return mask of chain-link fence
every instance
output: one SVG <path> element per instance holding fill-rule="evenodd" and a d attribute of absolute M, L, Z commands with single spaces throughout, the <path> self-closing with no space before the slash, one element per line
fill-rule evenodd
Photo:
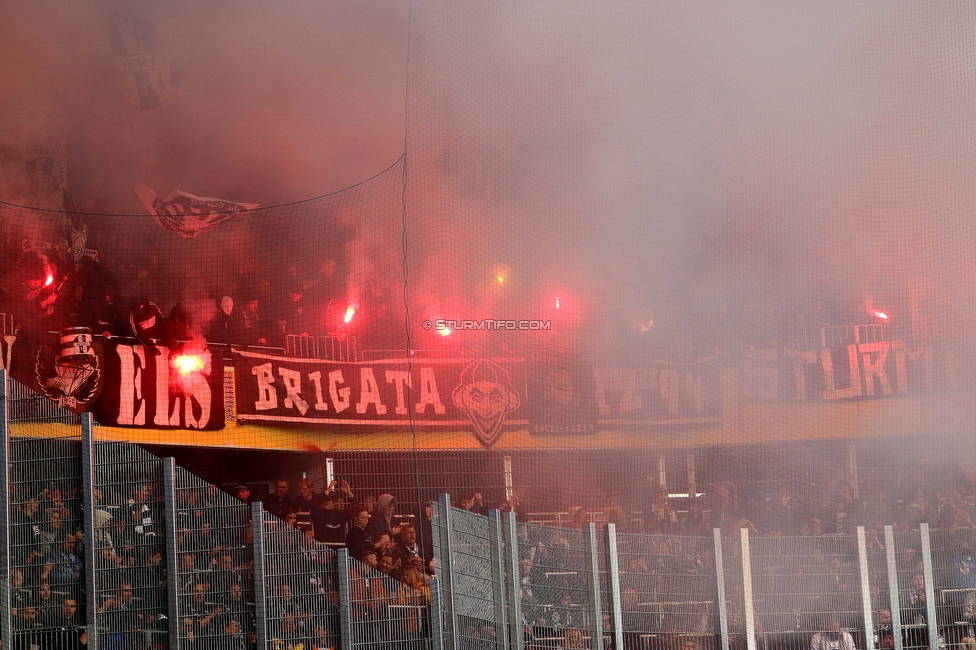
<path fill-rule="evenodd" d="M 497 517 L 487 517 L 451 506 L 448 495 L 443 495 L 434 508 L 433 529 L 435 562 L 443 577 L 448 635 L 462 646 L 476 646 L 495 647 L 509 635 L 505 619 L 502 585 L 501 529 Z"/>
<path fill-rule="evenodd" d="M 578 530 L 546 527 L 534 524 L 518 524 L 518 531 L 522 613 L 526 625 L 530 626 L 533 642 L 556 643 L 575 638 L 578 633 L 588 635 L 593 628 L 589 608 L 592 594 L 588 588 L 588 573 L 589 559 L 584 531 Z"/>
<path fill-rule="evenodd" d="M 925 563 L 920 534 L 916 531 L 899 531 L 893 535 L 895 558 L 895 574 L 897 581 L 897 599 L 902 631 L 902 641 L 904 650 L 915 650 L 930 647 L 929 624 L 930 620 L 928 590 L 932 588 L 931 582 L 927 582 L 925 576 Z"/>
<path fill-rule="evenodd" d="M 976 637 L 976 556 L 976 530 L 969 528 L 958 528 L 953 530 L 939 530 L 930 532 L 933 581 L 938 587 L 935 593 L 935 606 L 940 637 L 946 644 L 959 645 L 963 639 Z"/>

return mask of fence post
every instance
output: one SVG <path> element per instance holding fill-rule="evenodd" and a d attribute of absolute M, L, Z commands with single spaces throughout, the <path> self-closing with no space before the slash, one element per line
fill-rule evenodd
<path fill-rule="evenodd" d="M 595 523 L 587 522 L 584 530 L 587 559 L 587 566 L 591 627 L 591 640 L 590 647 L 594 650 L 603 650 L 603 629 L 601 595 L 599 572 L 599 555 Z"/>
<path fill-rule="evenodd" d="M 523 619 L 521 609 L 521 579 L 519 561 L 517 524 L 514 512 L 509 511 L 503 514 L 502 521 L 504 539 L 506 584 L 507 596 L 509 631 L 509 646 L 515 650 L 524 650 Z"/>
<path fill-rule="evenodd" d="M 939 638 L 938 625 L 935 604 L 934 582 L 929 531 L 929 523 L 920 523 L 921 547 L 925 585 L 927 620 L 930 650 L 939 650 Z"/>
<path fill-rule="evenodd" d="M 257 637 L 257 648 L 262 650 L 269 647 L 268 620 L 267 602 L 265 590 L 267 575 L 267 568 L 265 562 L 267 541 L 265 537 L 263 504 L 259 502 L 251 503 L 253 543 L 255 595 L 255 626 Z"/>
<path fill-rule="evenodd" d="M 492 596 L 495 626 L 495 645 L 501 649 L 507 648 L 508 644 L 506 640 L 508 630 L 504 565 L 502 558 L 502 534 L 500 516 L 498 509 L 491 509 L 489 513 L 489 548 L 492 576 Z"/>
<path fill-rule="evenodd" d="M 455 630 L 455 621 L 453 601 L 453 543 L 452 539 L 453 525 L 449 493 L 444 493 L 439 496 L 437 505 L 439 514 L 441 538 L 440 542 L 441 556 L 436 563 L 436 570 L 443 578 L 441 585 L 442 605 L 444 613 L 445 641 L 448 647 L 456 647 Z"/>
<path fill-rule="evenodd" d="M 12 622 L 10 606 L 11 590 L 10 576 L 11 562 L 11 546 L 10 509 L 12 505 L 10 494 L 10 470 L 11 456 L 8 408 L 8 382 L 6 369 L 0 369 L 0 505 L 0 577 L 0 641 L 5 648 L 12 648 Z"/>
<path fill-rule="evenodd" d="M 755 632 L 755 623 L 751 566 L 751 559 L 748 528 L 741 528 L 740 533 L 742 561 L 744 610 L 746 627 L 747 646 L 748 650 L 756 650 L 757 642 Z"/>
<path fill-rule="evenodd" d="M 446 650 L 444 643 L 444 597 L 441 592 L 441 582 L 434 575 L 430 580 L 430 647 L 434 650 Z"/>
<path fill-rule="evenodd" d="M 433 576 L 430 581 L 430 608 L 429 615 L 431 623 L 430 632 L 431 644 L 432 650 L 445 650 L 444 627 L 444 616 L 440 581 L 437 576 Z"/>
<path fill-rule="evenodd" d="M 343 648 L 351 648 L 355 642 L 352 633 L 351 609 L 353 605 L 352 600 L 352 592 L 350 582 L 350 566 L 348 548 L 342 547 L 338 549 L 337 558 L 339 599 L 340 633 Z"/>
<path fill-rule="evenodd" d="M 610 583 L 609 590 L 611 602 L 609 604 L 611 614 L 612 636 L 612 648 L 624 648 L 624 629 L 622 617 L 621 589 L 619 575 L 619 559 L 617 539 L 615 524 L 607 523 L 605 531 L 606 557 L 608 575 Z"/>
<path fill-rule="evenodd" d="M 179 574 L 177 532 L 177 506 L 175 472 L 175 459 L 167 456 L 163 461 L 163 481 L 166 517 L 164 522 L 165 544 L 166 555 L 165 559 L 168 576 L 167 585 L 168 615 L 168 626 L 171 648 L 181 648 L 181 619 L 179 611 Z"/>
<path fill-rule="evenodd" d="M 713 528 L 713 542 L 715 561 L 717 596 L 717 605 L 719 617 L 719 622 L 721 638 L 721 646 L 722 650 L 729 650 L 729 636 L 727 604 L 725 586 L 724 561 L 721 531 L 719 528 Z"/>
<path fill-rule="evenodd" d="M 863 526 L 857 526 L 858 553 L 858 558 L 860 573 L 861 590 L 863 613 L 865 629 L 865 650 L 875 650 L 873 617 L 869 579 L 869 572 L 866 543 L 865 530 Z"/>
<path fill-rule="evenodd" d="M 892 525 L 884 526 L 889 598 L 890 602 L 890 611 L 892 623 L 892 633 L 894 644 L 894 650 L 903 650 L 902 629 L 900 614 L 900 602 L 895 549 L 895 542 Z"/>
<path fill-rule="evenodd" d="M 83 500 L 82 506 L 84 533 L 87 542 L 84 546 L 85 556 L 83 560 L 86 578 L 84 586 L 85 590 L 86 621 L 89 647 L 97 650 L 100 646 L 98 635 L 97 568 L 97 544 L 95 492 L 95 445 L 93 435 L 93 418 L 91 412 L 81 414 L 82 448 Z"/>
<path fill-rule="evenodd" d="M 506 501 L 510 501 L 514 493 L 513 478 L 513 469 L 512 458 L 509 454 L 503 457 L 504 475 L 505 495 Z"/>

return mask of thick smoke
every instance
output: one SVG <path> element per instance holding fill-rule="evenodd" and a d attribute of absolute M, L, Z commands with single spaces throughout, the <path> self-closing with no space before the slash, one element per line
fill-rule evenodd
<path fill-rule="evenodd" d="M 483 3 L 357 2 L 250 2 L 117 3 L 45 2 L 9 7 L 0 31 L 0 193 L 12 202 L 32 202 L 29 183 L 17 174 L 19 152 L 64 140 L 69 189 L 82 210 L 142 214 L 133 186 L 145 182 L 163 197 L 173 189 L 271 206 L 355 185 L 395 163 L 406 148 L 406 217 L 411 319 L 418 348 L 437 341 L 418 324 L 432 318 L 561 318 L 565 326 L 547 339 L 516 338 L 510 347 L 579 345 L 613 362 L 627 361 L 633 347 L 684 336 L 700 348 L 715 344 L 713 331 L 749 316 L 768 342 L 823 316 L 836 322 L 862 322 L 883 308 L 903 333 L 941 337 L 945 345 L 972 347 L 974 170 L 972 13 L 965 3 L 773 3 L 756 1 Z M 346 282 L 348 304 L 389 303 L 400 283 L 401 227 L 393 204 L 382 206 L 383 221 L 352 207 L 327 215 L 341 237 L 321 248 L 260 212 L 225 227 L 228 246 L 214 259 L 142 219 L 111 233 L 124 242 L 152 239 L 158 255 L 230 277 L 274 239 L 288 253 L 280 266 L 297 261 L 313 269 L 334 258 Z M 136 111 L 124 100 L 112 30 L 150 20 L 170 64 L 181 63 L 179 87 L 151 111 Z M 61 223 L 40 219 L 7 238 L 54 236 Z M 214 307 L 188 282 L 185 296 L 211 315 Z"/>
<path fill-rule="evenodd" d="M 397 3 L 305 3 L 288 6 L 258 2 L 232 3 L 43 3 L 10 7 L 4 25 L 1 110 L 8 116 L 35 121 L 38 115 L 58 115 L 68 138 L 76 194 L 99 197 L 106 212 L 142 213 L 131 187 L 140 181 L 154 187 L 163 196 L 176 187 L 202 195 L 235 197 L 268 205 L 317 195 L 360 181 L 389 165 L 402 151 L 405 8 Z M 117 49 L 119 28 L 141 21 L 152 26 L 165 63 L 180 70 L 178 85 L 156 109 L 135 111 L 126 101 L 127 88 Z"/>

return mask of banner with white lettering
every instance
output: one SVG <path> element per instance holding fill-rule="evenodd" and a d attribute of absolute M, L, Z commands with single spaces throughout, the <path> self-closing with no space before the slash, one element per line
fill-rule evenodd
<path fill-rule="evenodd" d="M 384 427 L 416 425 L 421 427 L 446 426 L 471 428 L 482 443 L 489 446 L 495 442 L 505 427 L 525 425 L 523 401 L 526 391 L 526 376 L 524 359 L 417 359 L 413 361 L 385 360 L 355 363 L 285 357 L 234 350 L 237 415 L 239 421 L 301 422 Z"/>
<path fill-rule="evenodd" d="M 175 352 L 158 345 L 159 355 L 154 355 L 135 339 L 105 339 L 92 335 L 88 328 L 78 327 L 32 337 L 19 336 L 13 343 L 10 365 L 11 377 L 75 413 L 90 411 L 97 423 L 105 425 L 171 429 L 215 430 L 224 428 L 223 365 L 219 356 L 215 360 L 206 348 Z"/>
<path fill-rule="evenodd" d="M 100 398 L 90 410 L 98 423 L 111 426 L 127 426 L 157 428 L 210 430 L 223 429 L 225 422 L 223 391 L 223 363 L 219 354 L 214 355 L 207 349 L 175 351 L 158 344 L 159 355 L 155 355 L 136 340 L 122 341 L 111 339 L 104 342 L 104 386 Z"/>
<path fill-rule="evenodd" d="M 600 423 L 607 425 L 694 425 L 719 423 L 721 415 L 721 398 L 719 380 L 720 358 L 710 357 L 683 363 L 659 360 L 646 367 L 594 368 L 596 400 Z"/>
<path fill-rule="evenodd" d="M 938 389 L 952 389 L 953 357 L 942 350 L 923 345 L 910 346 L 902 341 L 892 340 L 852 344 L 805 351 L 771 348 L 748 349 L 742 354 L 741 395 L 746 400 L 832 401 L 840 399 L 858 399 L 884 397 Z"/>

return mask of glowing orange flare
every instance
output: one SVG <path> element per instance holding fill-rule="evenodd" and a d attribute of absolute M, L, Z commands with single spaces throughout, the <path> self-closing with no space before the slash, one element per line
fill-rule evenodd
<path fill-rule="evenodd" d="M 452 330 L 446 327 L 438 330 L 438 333 L 443 337 L 450 335 Z"/>
<path fill-rule="evenodd" d="M 346 311 L 344 318 L 344 323 L 349 323 L 356 312 L 355 307 L 349 306 Z"/>
<path fill-rule="evenodd" d="M 498 274 L 497 279 L 500 284 L 504 283 L 505 278 L 501 275 L 499 275 Z"/>
<path fill-rule="evenodd" d="M 195 355 L 183 354 L 185 355 L 179 355 L 173 360 L 173 364 L 181 375 L 185 375 L 203 368 L 203 362 L 201 358 Z"/>
<path fill-rule="evenodd" d="M 883 320 L 887 320 L 888 319 L 888 315 L 884 312 L 879 311 L 875 311 L 874 314 L 877 317 Z"/>
<path fill-rule="evenodd" d="M 49 286 L 53 283 L 54 279 L 53 275 L 49 274 L 48 274 L 45 281 L 45 286 Z"/>
<path fill-rule="evenodd" d="M 560 308 L 560 300 L 558 296 L 555 299 L 555 308 L 558 309 Z"/>

